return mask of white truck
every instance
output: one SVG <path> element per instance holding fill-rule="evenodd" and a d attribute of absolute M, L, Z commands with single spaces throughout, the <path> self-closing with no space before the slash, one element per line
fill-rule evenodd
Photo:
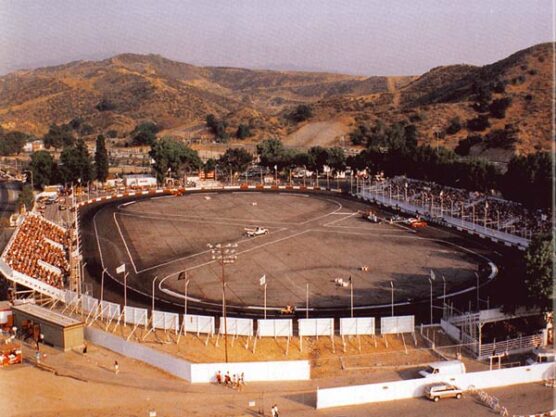
<path fill-rule="evenodd" d="M 265 235 L 269 233 L 268 229 L 261 227 L 257 227 L 255 228 L 246 228 L 245 231 L 247 236 L 250 237 L 254 237 L 262 235 Z"/>
<path fill-rule="evenodd" d="M 426 378 L 440 375 L 442 376 L 449 375 L 464 374 L 466 371 L 465 365 L 462 361 L 456 360 L 452 360 L 448 361 L 442 361 L 438 362 L 430 363 L 426 369 L 419 372 L 419 375 Z"/>

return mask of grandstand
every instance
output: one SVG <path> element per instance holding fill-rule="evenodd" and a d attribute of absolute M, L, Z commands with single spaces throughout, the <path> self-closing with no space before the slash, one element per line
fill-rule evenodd
<path fill-rule="evenodd" d="M 11 239 L 2 256 L 2 260 L 13 270 L 25 275 L 39 280 L 56 288 L 62 288 L 67 280 L 70 271 L 69 252 L 71 241 L 69 232 L 64 228 L 45 219 L 41 216 L 30 212 L 25 217 Z"/>
<path fill-rule="evenodd" d="M 381 196 L 394 204 L 399 203 L 406 203 L 418 208 L 421 214 L 432 217 L 448 217 L 456 218 L 491 229 L 503 232 L 530 240 L 533 234 L 544 233 L 551 231 L 551 213 L 540 209 L 530 209 L 519 203 L 503 199 L 486 193 L 476 192 L 445 186 L 436 183 L 401 177 L 395 177 L 365 186 L 372 194 Z"/>

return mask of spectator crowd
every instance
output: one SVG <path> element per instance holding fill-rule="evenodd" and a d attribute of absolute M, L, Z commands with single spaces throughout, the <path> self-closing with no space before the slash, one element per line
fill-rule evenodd
<path fill-rule="evenodd" d="M 435 217 L 449 216 L 462 219 L 475 224 L 529 239 L 535 234 L 550 232 L 552 228 L 550 212 L 539 209 L 530 209 L 517 202 L 509 201 L 493 195 L 445 186 L 432 182 L 411 179 L 404 177 L 396 177 L 371 184 L 372 193 L 377 193 L 387 199 L 392 199 L 392 202 L 402 201 L 422 209 L 421 215 Z"/>
<path fill-rule="evenodd" d="M 42 216 L 29 214 L 25 218 L 17 231 L 10 246 L 5 254 L 5 261 L 12 269 L 33 278 L 38 279 L 50 285 L 60 288 L 64 286 L 64 278 L 69 274 L 69 258 L 67 249 L 70 244 L 70 235 L 65 229 L 45 220 Z"/>

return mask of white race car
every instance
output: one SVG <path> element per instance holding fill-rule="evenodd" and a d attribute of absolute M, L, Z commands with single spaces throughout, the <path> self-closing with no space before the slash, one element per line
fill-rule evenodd
<path fill-rule="evenodd" d="M 247 236 L 250 237 L 254 237 L 262 235 L 265 235 L 269 233 L 268 229 L 261 227 L 255 227 L 257 228 L 250 229 L 246 228 L 245 231 Z"/>

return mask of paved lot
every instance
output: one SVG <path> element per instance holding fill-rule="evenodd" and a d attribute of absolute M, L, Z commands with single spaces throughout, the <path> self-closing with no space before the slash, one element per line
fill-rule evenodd
<path fill-rule="evenodd" d="M 350 303 L 350 288 L 338 288 L 333 282 L 334 278 L 354 279 L 354 305 L 389 304 L 391 295 L 390 281 L 394 282 L 396 303 L 425 297 L 429 294 L 428 279 L 430 268 L 446 278 L 448 292 L 466 285 L 481 259 L 446 241 L 429 238 L 398 225 L 372 224 L 357 216 L 357 210 L 368 207 L 360 203 L 334 197 L 257 193 L 213 193 L 171 197 L 154 198 L 120 206 L 115 212 L 113 205 L 102 209 L 94 216 L 103 259 L 110 271 L 125 261 L 132 272 L 129 282 L 149 294 L 153 276 L 158 276 L 163 287 L 182 293 L 184 284 L 176 281 L 178 272 L 185 270 L 189 272 L 190 283 L 188 293 L 189 297 L 219 304 L 221 299 L 220 268 L 211 258 L 206 246 L 207 242 L 238 242 L 238 261 L 225 270 L 230 305 L 263 305 L 263 293 L 257 279 L 266 273 L 268 285 L 268 306 L 277 309 L 289 304 L 304 308 L 308 283 L 310 307 L 348 307 Z M 268 235 L 255 238 L 245 238 L 244 227 L 263 226 L 271 231 Z M 442 294 L 442 285 L 436 285 L 435 294 Z M 362 265 L 370 266 L 368 273 L 360 270 Z M 95 241 L 97 236 L 84 236 Z"/>
<path fill-rule="evenodd" d="M 63 353 L 46 347 L 41 350 L 48 355 L 42 362 L 57 373 L 37 369 L 28 362 L 24 365 L 1 369 L 0 374 L 0 388 L 4 394 L 1 404 L 1 415 L 7 417 L 72 417 L 77 415 L 85 417 L 101 417 L 148 416 L 148 410 L 156 410 L 160 417 L 188 416 L 211 417 L 231 416 L 236 417 L 269 415 L 272 403 L 278 403 L 282 416 L 309 417 L 323 416 L 330 417 L 354 417 L 373 416 L 390 417 L 421 416 L 486 417 L 497 415 L 480 403 L 475 396 L 469 395 L 460 400 L 442 400 L 438 404 L 422 399 L 406 400 L 322 410 L 315 410 L 316 387 L 331 382 L 320 379 L 304 382 L 280 383 L 247 383 L 244 390 L 240 392 L 217 385 L 192 385 L 136 361 L 125 358 L 98 347 L 90 345 L 87 355 L 76 352 Z M 532 414 L 553 408 L 553 390 L 538 384 L 528 384 L 487 391 L 492 395 L 496 396 L 509 411 L 509 415 Z M 337 383 L 344 385 L 368 382 L 364 375 L 355 376 L 345 375 L 334 379 Z M 114 374 L 112 365 L 115 359 L 120 363 L 120 373 Z M 32 357 L 32 350 L 27 350 L 28 357 Z"/>

